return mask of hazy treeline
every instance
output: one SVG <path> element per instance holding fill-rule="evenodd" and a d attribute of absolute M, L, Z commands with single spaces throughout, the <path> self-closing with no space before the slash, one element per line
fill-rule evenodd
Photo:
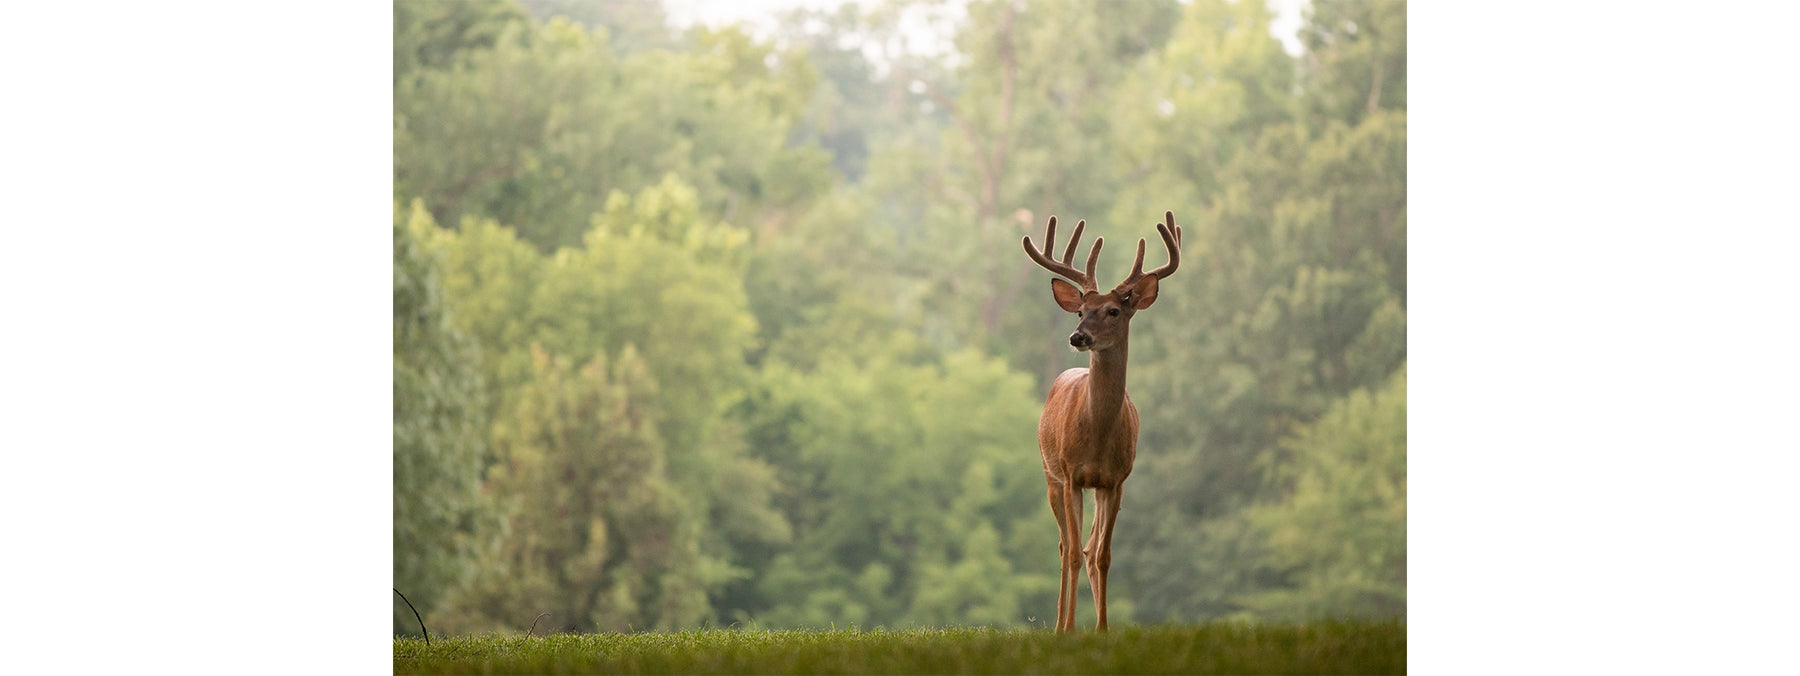
<path fill-rule="evenodd" d="M 1314 3 L 1293 57 L 1268 32 L 1270 13 L 1253 0 L 972 2 L 955 35 L 956 57 L 920 57 L 899 49 L 901 12 L 931 10 L 933 2 L 791 14 L 773 42 L 734 29 L 670 32 L 656 0 L 398 0 L 394 28 L 394 581 L 438 632 L 523 631 L 542 612 L 553 630 L 643 630 L 754 622 L 773 627 L 1048 623 L 1055 613 L 1057 545 L 1034 434 L 1049 378 L 1086 360 L 1066 347 L 1074 321 L 1051 302 L 1047 279 L 1018 246 L 1052 214 L 1108 239 L 1098 272 L 1108 286 L 1129 272 L 1133 238 L 1149 237 L 1151 266 L 1162 260 L 1153 224 L 1171 209 L 1186 230 L 1181 267 L 1133 329 L 1129 389 L 1143 416 L 1138 456 L 1116 532 L 1108 611 L 1114 622 L 1405 615 L 1406 120 L 1405 4 L 1392 1 Z M 417 633 L 412 613 L 396 601 L 394 631 Z M 1093 619 L 1083 590 L 1081 625 Z"/>

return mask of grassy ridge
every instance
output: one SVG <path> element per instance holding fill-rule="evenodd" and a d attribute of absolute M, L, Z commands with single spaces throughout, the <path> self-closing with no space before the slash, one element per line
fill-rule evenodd
<path fill-rule="evenodd" d="M 1088 632 L 1062 637 L 1046 631 L 976 629 L 787 631 L 707 630 L 667 633 L 463 637 L 434 640 L 428 648 L 422 639 L 395 639 L 393 667 L 396 674 L 720 673 L 724 674 L 1077 673 L 1398 674 L 1406 669 L 1406 625 L 1396 622 L 1332 623 L 1283 626 L 1214 625 L 1121 627 L 1105 635 Z"/>

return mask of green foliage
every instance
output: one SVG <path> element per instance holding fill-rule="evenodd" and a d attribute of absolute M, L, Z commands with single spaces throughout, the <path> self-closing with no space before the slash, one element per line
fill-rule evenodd
<path fill-rule="evenodd" d="M 444 252 L 446 292 L 458 301 L 464 328 L 496 357 L 485 373 L 496 395 L 504 397 L 505 388 L 531 380 L 530 347 L 533 343 L 559 355 L 615 354 L 630 344 L 643 353 L 657 379 L 666 383 L 656 401 L 659 408 L 678 409 L 660 431 L 678 445 L 691 446 L 717 426 L 718 411 L 749 376 L 742 355 L 755 344 L 756 326 L 742 289 L 744 232 L 702 220 L 693 189 L 670 177 L 632 197 L 615 193 L 594 219 L 582 247 L 541 256 L 511 230 L 490 220 L 467 220 L 459 232 L 437 231 L 432 242 Z"/>
<path fill-rule="evenodd" d="M 445 606 L 445 598 L 475 578 L 478 554 L 496 535 L 490 505 L 479 489 L 483 455 L 484 401 L 473 363 L 479 358 L 474 344 L 451 323 L 438 278 L 438 264 L 415 240 L 416 227 L 409 227 L 396 207 L 394 229 L 393 352 L 394 583 L 426 617 Z M 396 634 L 417 634 L 416 618 L 396 599 L 394 625 Z"/>
<path fill-rule="evenodd" d="M 509 0 L 394 0 L 394 78 L 396 86 L 427 71 L 448 69 L 465 55 L 493 47 L 508 31 L 526 25 L 526 16 L 519 6 Z"/>
<path fill-rule="evenodd" d="M 1147 506 L 1141 523 L 1118 526 L 1116 566 L 1137 595 L 1141 619 L 1212 618 L 1251 612 L 1242 599 L 1291 586 L 1292 577 L 1266 559 L 1265 543 L 1239 511 L 1264 499 L 1269 469 L 1296 462 L 1279 441 L 1322 415 L 1332 401 L 1359 388 L 1377 388 L 1405 360 L 1405 113 L 1363 114 L 1356 123 L 1307 117 L 1308 92 L 1338 84 L 1303 69 L 1298 95 L 1266 83 L 1278 81 L 1276 43 L 1264 32 L 1220 16 L 1258 17 L 1254 4 L 1195 3 L 1190 6 L 1156 69 L 1139 84 L 1145 100 L 1162 90 L 1174 104 L 1168 117 L 1179 118 L 1189 101 L 1204 108 L 1197 136 L 1192 125 L 1152 123 L 1142 157 L 1153 179 L 1131 187 L 1120 198 L 1118 214 L 1139 213 L 1171 195 L 1191 195 L 1201 206 L 1186 213 L 1182 270 L 1164 284 L 1163 300 L 1133 337 L 1133 393 L 1143 418 L 1134 502 Z M 1171 584 L 1169 579 L 1209 581 L 1207 585 Z"/>
<path fill-rule="evenodd" d="M 660 0 L 519 0 L 522 6 L 540 21 L 548 21 L 555 17 L 560 17 L 593 29 L 604 28 L 609 36 L 609 43 L 620 55 L 655 49 L 670 49 L 676 46 L 674 38 L 666 24 L 668 18 Z"/>
<path fill-rule="evenodd" d="M 863 46 L 892 38 L 896 28 L 883 19 L 881 9 L 869 14 L 858 3 L 844 3 L 830 11 L 799 8 L 785 14 L 778 30 L 778 39 L 793 46 L 792 55 L 805 58 L 818 71 L 819 81 L 794 131 L 798 137 L 813 139 L 821 148 L 831 153 L 833 169 L 847 181 L 855 184 L 867 172 L 871 146 L 882 134 L 888 134 L 907 117 L 895 104 L 895 97 L 907 97 L 903 83 L 890 79 L 884 83 L 863 51 Z"/>
<path fill-rule="evenodd" d="M 1267 29 L 1271 16 L 1262 3 L 1201 1 L 1188 4 L 1164 49 L 1149 55 L 1119 88 L 1123 105 L 1113 109 L 1115 128 L 1132 131 L 1118 135 L 1120 170 L 1133 177 L 1113 211 L 1113 223 L 1138 223 L 1176 205 L 1193 205 L 1187 209 L 1175 209 L 1184 226 L 1196 214 L 1188 213 L 1225 189 L 1220 176 L 1229 161 L 1255 145 L 1264 128 L 1293 118 L 1295 65 Z"/>
<path fill-rule="evenodd" d="M 490 435 L 496 447 L 488 487 L 512 500 L 507 516 L 512 528 L 497 558 L 487 562 L 491 578 L 466 601 L 466 612 L 447 625 L 467 630 L 509 625 L 532 607 L 543 607 L 577 628 L 684 626 L 712 617 L 706 595 L 736 575 L 728 560 L 735 544 L 779 542 L 787 537 L 786 525 L 770 507 L 776 479 L 769 467 L 747 456 L 734 426 L 722 419 L 752 375 L 744 360 L 757 331 L 741 287 L 745 233 L 702 219 L 693 189 L 672 178 L 631 197 L 616 193 L 593 219 L 583 247 L 543 256 L 491 221 L 467 221 L 459 232 L 435 230 L 430 241 L 446 262 L 446 286 L 488 359 L 485 378 L 498 403 Z M 631 491 L 590 494 L 610 484 L 630 485 Z M 625 545 L 647 539 L 659 543 L 647 552 Z"/>
<path fill-rule="evenodd" d="M 1130 390 L 1142 417 L 1138 459 L 1116 535 L 1108 613 L 1116 622 L 1404 614 L 1404 435 L 1406 336 L 1405 3 L 1336 1 L 1311 8 L 1297 58 L 1270 36 L 1264 4 L 1223 0 L 1132 2 L 970 2 L 953 60 L 897 51 L 906 16 L 938 5 L 904 1 L 791 13 L 774 44 L 733 29 L 666 32 L 654 3 L 489 2 L 396 3 L 395 184 L 396 206 L 396 582 L 442 631 L 520 631 L 544 611 L 558 630 L 671 629 L 749 621 L 778 627 L 981 625 L 1014 627 L 1054 617 L 1056 548 L 1034 433 L 1046 386 L 1058 371 L 1085 363 L 1063 340 L 1073 322 L 1055 307 L 1017 243 L 1053 213 L 1109 241 L 1099 261 L 1103 285 L 1125 275 L 1138 236 L 1161 258 L 1152 223 L 1168 208 L 1185 228 L 1181 267 L 1133 330 Z"/>
<path fill-rule="evenodd" d="M 1293 456 L 1274 473 L 1286 494 L 1280 501 L 1247 509 L 1246 517 L 1267 540 L 1268 564 L 1293 574 L 1293 586 L 1253 594 L 1245 603 L 1260 616 L 1275 618 L 1390 616 L 1406 617 L 1406 384 L 1403 366 L 1377 391 L 1358 389 L 1334 402 L 1324 415 L 1283 442 Z"/>
<path fill-rule="evenodd" d="M 971 2 L 967 24 L 956 34 L 956 44 L 968 64 L 948 73 L 930 64 L 908 64 L 898 77 L 903 85 L 916 80 L 925 94 L 915 102 L 925 123 L 901 127 L 905 133 L 878 140 L 864 188 L 876 202 L 876 215 L 900 231 L 882 244 L 904 262 L 895 272 L 918 280 L 924 294 L 958 299 L 920 317 L 924 332 L 943 350 L 969 346 L 1004 357 L 1013 368 L 1036 373 L 1045 384 L 1068 365 L 1065 346 L 1041 339 L 1060 318 L 1053 305 L 1043 301 L 1040 271 L 1024 258 L 1018 244 L 1021 234 L 1040 233 L 1049 214 L 1099 221 L 1127 178 L 1112 159 L 1114 106 L 1119 84 L 1140 57 L 1159 49 L 1178 10 L 1177 2 L 1114 2 L 1086 1 L 1018 5 L 1004 2 Z M 1124 275 L 1112 257 L 1104 269 Z"/>
<path fill-rule="evenodd" d="M 1405 110 L 1406 96 L 1406 3 L 1389 0 L 1333 0 L 1309 4 L 1299 37 L 1311 57 L 1307 62 L 1317 71 L 1309 88 L 1307 100 L 1319 119 L 1341 120 L 1350 125 L 1358 124 L 1363 116 L 1381 111 Z"/>
<path fill-rule="evenodd" d="M 993 360 L 967 351 L 947 355 L 941 364 L 899 365 L 877 348 L 864 363 L 842 358 L 828 360 L 808 374 L 776 361 L 766 366 L 765 390 L 755 403 L 762 426 L 776 429 L 789 450 L 774 458 L 788 487 L 784 509 L 797 534 L 791 552 L 775 557 L 759 585 L 766 611 L 754 607 L 742 618 L 779 626 L 819 626 L 836 620 L 866 625 L 938 624 L 956 621 L 1012 626 L 1024 622 L 1023 597 L 1055 588 L 1049 573 L 1014 569 L 1022 548 L 1047 559 L 1055 552 L 1054 530 L 1041 515 L 1041 467 L 1032 447 L 1038 406 L 1027 379 Z"/>
<path fill-rule="evenodd" d="M 440 223 L 460 224 L 466 216 L 483 216 L 513 226 L 522 238 L 546 252 L 579 244 L 590 215 L 603 209 L 605 197 L 615 191 L 637 192 L 673 172 L 706 196 L 706 213 L 756 225 L 804 203 L 828 181 L 828 156 L 815 149 L 788 146 L 789 131 L 816 78 L 804 60 L 786 59 L 735 30 L 697 33 L 693 49 L 615 55 L 605 29 L 587 30 L 560 17 L 532 30 L 510 23 L 489 49 L 468 52 L 447 68 L 423 71 L 396 84 L 394 134 L 396 194 L 420 197 Z"/>
<path fill-rule="evenodd" d="M 515 394 L 513 408 L 494 432 L 502 460 L 489 471 L 488 486 L 505 500 L 510 530 L 497 558 L 488 562 L 487 574 L 463 605 L 501 627 L 548 611 L 555 628 L 618 631 L 634 628 L 671 629 L 690 625 L 707 618 L 706 588 L 723 580 L 727 566 L 701 554 L 691 507 L 670 480 L 663 441 L 656 433 L 658 412 L 645 404 L 643 395 L 657 390 L 643 359 L 630 347 L 610 361 L 598 355 L 577 370 L 567 358 L 553 357 L 541 348 L 533 351 L 534 380 Z M 477 618 L 455 617 L 447 629 L 466 631 L 484 626 Z"/>
<path fill-rule="evenodd" d="M 673 633 L 469 637 L 434 641 L 430 646 L 417 639 L 395 640 L 393 667 L 396 674 L 482 674 L 647 673 L 719 674 L 1080 673 L 1147 674 L 1403 674 L 1407 665 L 1406 626 L 1396 622 L 1258 626 L 1226 624 L 1120 628 L 1107 634 L 1059 635 L 1043 631 L 960 628 L 902 631 L 840 629 L 825 631 L 704 630 Z"/>

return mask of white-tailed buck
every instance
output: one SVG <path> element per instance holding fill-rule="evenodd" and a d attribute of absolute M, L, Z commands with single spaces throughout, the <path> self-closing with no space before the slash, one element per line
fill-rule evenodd
<path fill-rule="evenodd" d="M 1058 524 L 1061 573 L 1056 630 L 1074 631 L 1078 575 L 1084 561 L 1097 610 L 1097 630 L 1107 630 L 1106 591 L 1113 530 L 1122 497 L 1122 487 L 1133 466 L 1139 422 L 1137 412 L 1125 389 L 1129 323 L 1136 312 L 1150 307 L 1158 297 L 1158 284 L 1178 267 L 1181 230 L 1170 211 L 1165 213 L 1165 223 L 1156 225 L 1170 257 L 1168 263 L 1147 273 L 1142 271 L 1146 242 L 1140 237 L 1131 275 L 1108 293 L 1099 292 L 1093 273 L 1104 239 L 1096 238 L 1082 272 L 1071 265 L 1086 220 L 1078 222 L 1060 262 L 1051 258 L 1057 219 L 1050 217 L 1043 249 L 1036 249 L 1027 236 L 1022 244 L 1034 263 L 1075 283 L 1051 279 L 1052 294 L 1058 306 L 1081 317 L 1068 342 L 1076 349 L 1089 352 L 1089 367 L 1067 369 L 1054 380 L 1037 430 L 1051 509 Z M 1084 489 L 1095 490 L 1096 514 L 1086 546 L 1079 549 Z"/>

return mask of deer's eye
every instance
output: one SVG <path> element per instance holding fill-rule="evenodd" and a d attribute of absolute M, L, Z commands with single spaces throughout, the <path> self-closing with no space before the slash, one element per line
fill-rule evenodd
<path fill-rule="evenodd" d="M 1107 311 L 1109 316 L 1119 316 L 1119 308 L 1111 308 Z"/>

